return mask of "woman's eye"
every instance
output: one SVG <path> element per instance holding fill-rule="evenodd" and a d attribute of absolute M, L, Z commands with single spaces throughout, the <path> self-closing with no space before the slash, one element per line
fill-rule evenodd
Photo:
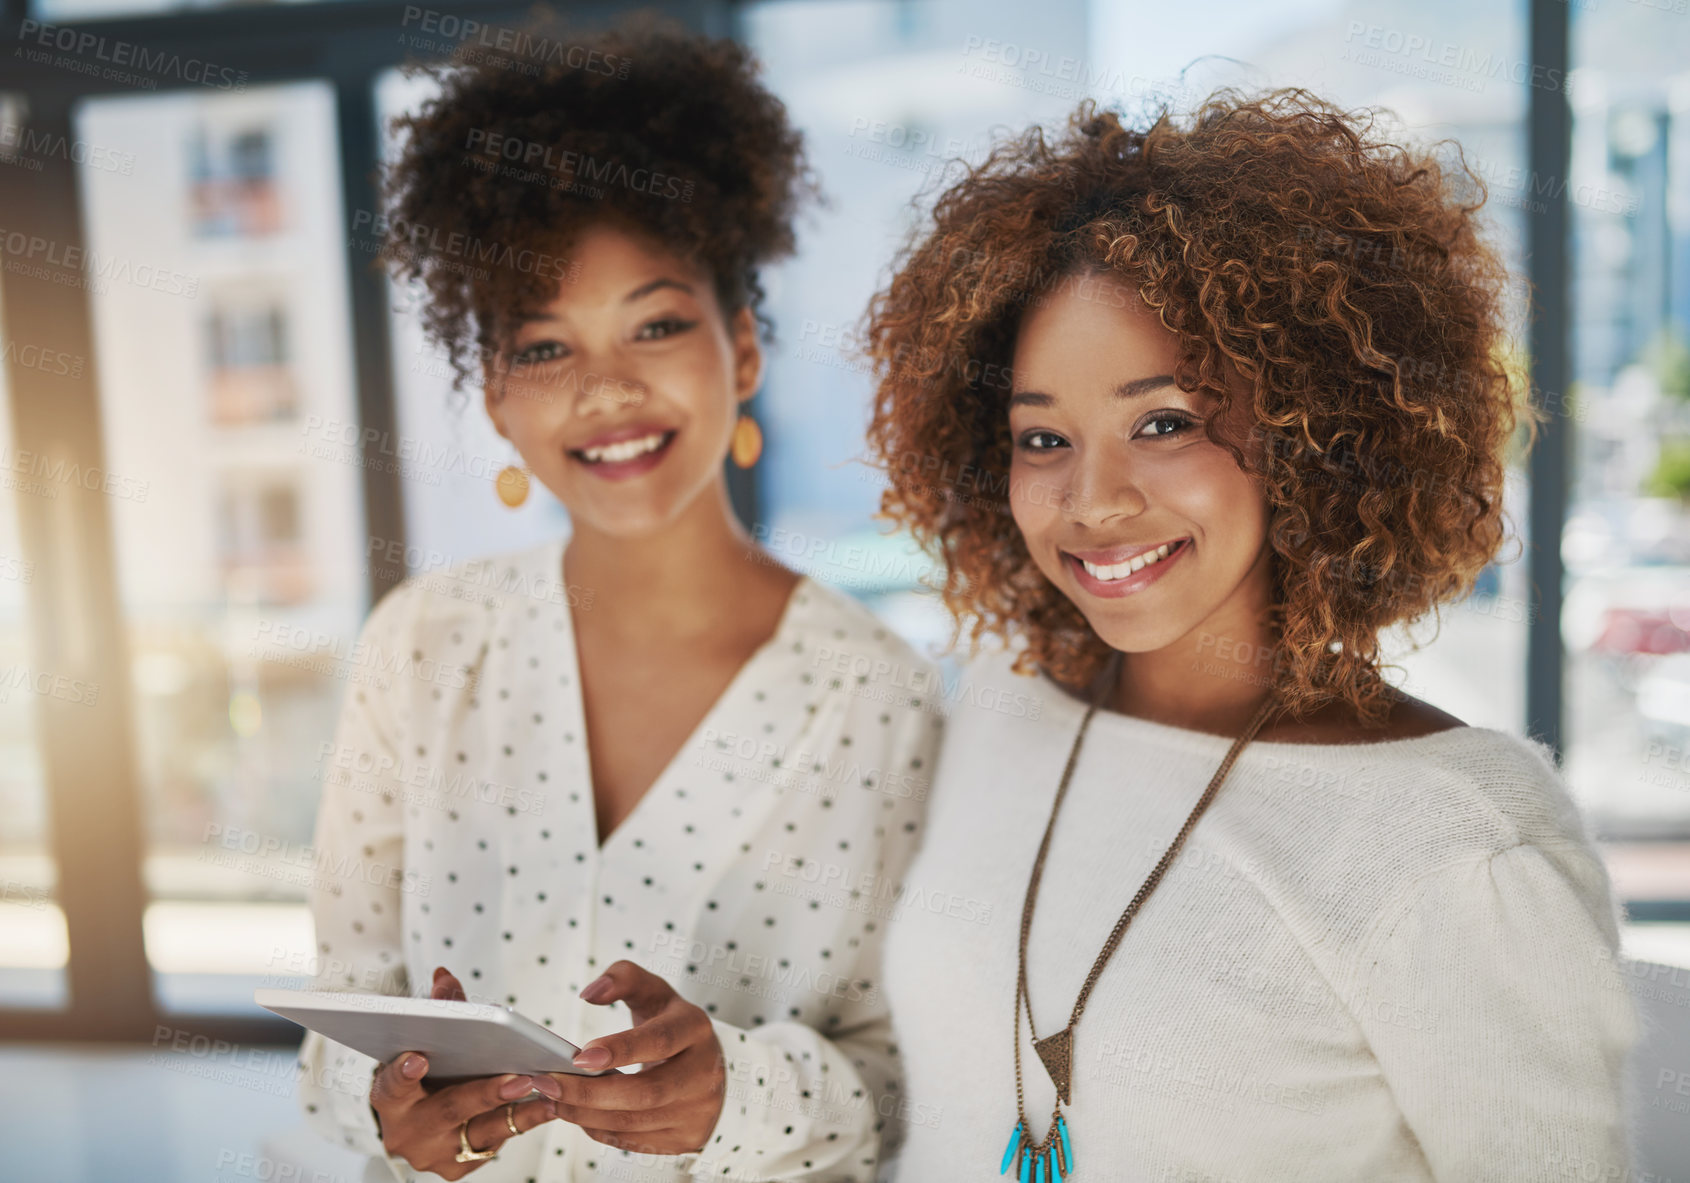
<path fill-rule="evenodd" d="M 647 340 L 656 340 L 665 338 L 690 329 L 696 322 L 674 317 L 667 317 L 648 323 L 641 327 L 636 339 Z"/>
<path fill-rule="evenodd" d="M 1146 420 L 1137 435 L 1154 437 L 1176 435 L 1192 425 L 1192 420 L 1186 416 L 1168 413 L 1158 413 Z"/>
<path fill-rule="evenodd" d="M 1052 450 L 1064 444 L 1062 437 L 1053 432 L 1035 429 L 1026 433 L 1020 438 L 1019 445 L 1025 451 L 1034 452 Z M 1043 443 L 1035 441 L 1050 441 Z"/>
<path fill-rule="evenodd" d="M 557 359 L 567 351 L 561 343 L 553 341 L 546 341 L 533 344 L 516 353 L 513 360 L 519 366 L 530 365 Z"/>

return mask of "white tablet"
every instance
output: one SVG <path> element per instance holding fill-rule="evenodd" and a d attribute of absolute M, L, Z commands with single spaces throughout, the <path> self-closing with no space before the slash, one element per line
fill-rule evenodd
<path fill-rule="evenodd" d="M 259 1006 L 385 1063 L 406 1050 L 423 1053 L 429 1060 L 428 1080 L 552 1072 L 591 1076 L 610 1074 L 614 1069 L 584 1070 L 571 1064 L 578 1047 L 541 1025 L 502 1005 L 352 992 L 257 989 L 253 998 Z"/>

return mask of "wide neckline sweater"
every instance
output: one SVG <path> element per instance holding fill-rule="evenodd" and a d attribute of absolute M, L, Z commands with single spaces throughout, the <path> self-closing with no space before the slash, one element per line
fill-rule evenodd
<path fill-rule="evenodd" d="M 1625 1060 L 1637 1037 L 1636 1016 L 1617 972 L 1618 922 L 1605 871 L 1565 787 L 1539 745 L 1501 731 L 1458 727 L 1415 738 L 1351 745 L 1256 743 L 1247 748 L 1101 975 L 1074 1034 L 1072 1103 L 1065 1107 L 1078 1180 L 1298 1181 L 1626 1178 Z M 1045 678 L 1010 673 L 1010 654 L 986 652 L 948 689 L 949 720 L 923 838 L 887 941 L 884 975 L 906 1078 L 894 1179 L 983 1178 L 997 1174 L 1016 1116 L 1012 1029 L 1019 924 L 1028 875 L 1084 704 Z M 1186 817 L 1231 743 L 1229 739 L 1099 710 L 1085 739 L 1046 863 L 1029 942 L 1029 990 L 1040 1037 L 1059 1031 L 1106 935 Z M 1027 1121 L 1043 1136 L 1056 1095 L 1021 1023 Z"/>

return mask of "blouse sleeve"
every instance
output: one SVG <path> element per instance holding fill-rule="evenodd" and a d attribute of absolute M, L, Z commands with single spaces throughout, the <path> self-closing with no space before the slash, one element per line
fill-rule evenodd
<path fill-rule="evenodd" d="M 348 663 L 349 677 L 333 742 L 319 753 L 324 774 L 313 842 L 314 873 L 309 898 L 316 940 L 312 989 L 405 995 L 408 991 L 401 936 L 401 892 L 427 887 L 405 872 L 400 734 L 393 707 L 405 677 L 401 631 L 406 594 L 402 586 L 383 598 L 367 619 Z M 309 1123 L 324 1136 L 347 1147 L 388 1162 L 397 1178 L 409 1173 L 386 1155 L 369 1102 L 371 1079 L 377 1060 L 310 1031 L 299 1048 L 299 1097 Z"/>
<path fill-rule="evenodd" d="M 722 1111 L 702 1150 L 683 1159 L 682 1167 L 695 1177 L 744 1181 L 797 1180 L 832 1183 L 872 1183 L 880 1156 L 895 1149 L 905 1116 L 901 1100 L 901 1073 L 889 1010 L 879 979 L 884 925 L 875 924 L 872 943 L 866 939 L 853 968 L 859 991 L 848 1021 L 824 1034 L 800 1022 L 780 1021 L 747 1028 L 712 1019 L 725 1060 L 726 1090 Z M 943 732 L 942 715 L 917 708 L 906 710 L 888 750 L 889 765 L 923 786 L 930 783 Z M 895 797 L 896 807 L 885 811 L 884 874 L 900 885 L 919 839 L 927 792 Z"/>
<path fill-rule="evenodd" d="M 1351 1004 L 1404 1116 L 1437 1180 L 1629 1179 L 1625 1065 L 1639 1029 L 1632 1001 L 1617 970 L 1617 937 L 1605 877 L 1594 856 L 1580 849 L 1565 863 L 1539 845 L 1525 844 L 1433 872 L 1408 890 L 1377 929 Z"/>

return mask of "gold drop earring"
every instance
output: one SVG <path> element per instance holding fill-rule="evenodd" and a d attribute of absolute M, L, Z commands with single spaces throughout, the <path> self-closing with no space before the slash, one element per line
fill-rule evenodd
<path fill-rule="evenodd" d="M 495 478 L 495 491 L 501 502 L 508 507 L 513 509 L 521 506 L 527 498 L 530 487 L 530 473 L 521 463 L 521 456 L 512 445 L 515 461 L 502 468 Z M 501 399 L 504 393 L 502 376 L 498 386 L 498 395 Z"/>
<path fill-rule="evenodd" d="M 749 468 L 755 464 L 761 453 L 763 445 L 763 437 L 759 425 L 749 414 L 742 413 L 738 419 L 732 436 L 731 455 L 736 465 L 741 468 Z"/>
<path fill-rule="evenodd" d="M 518 464 L 511 464 L 504 467 L 498 474 L 495 481 L 495 489 L 500 500 L 508 507 L 513 509 L 521 506 L 527 498 L 530 487 L 530 473 Z"/>

